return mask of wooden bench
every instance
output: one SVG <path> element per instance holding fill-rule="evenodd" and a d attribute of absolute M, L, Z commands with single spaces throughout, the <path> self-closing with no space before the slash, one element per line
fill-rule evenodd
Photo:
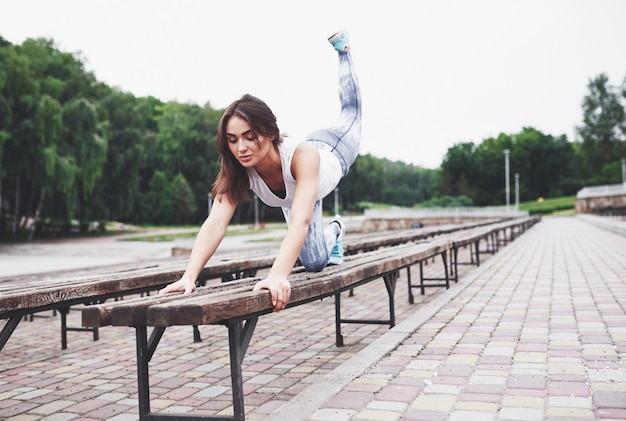
<path fill-rule="evenodd" d="M 67 325 L 67 316 L 72 306 L 98 304 L 110 299 L 118 300 L 130 295 L 139 294 L 149 294 L 179 277 L 185 270 L 187 259 L 182 257 L 168 259 L 150 260 L 99 267 L 64 271 L 55 271 L 43 274 L 13 276 L 0 278 L 0 319 L 8 319 L 0 333 L 0 350 L 2 350 L 21 320 L 26 317 L 32 319 L 34 314 L 49 310 L 59 312 L 61 321 L 61 348 L 67 350 L 67 331 L 92 331 L 94 340 L 99 338 L 98 328 L 71 327 Z M 207 265 L 198 279 L 198 285 L 203 287 L 209 279 L 220 279 L 224 282 L 255 276 L 258 270 L 269 268 L 274 261 L 275 253 L 246 250 L 245 255 L 237 254 L 215 256 Z M 452 232 L 493 221 L 481 221 L 469 223 L 430 227 L 402 232 L 390 232 L 365 235 L 348 238 L 346 242 L 347 253 L 351 254 L 433 237 L 443 233 Z M 199 331 L 194 328 L 194 341 L 201 341 Z"/>
<path fill-rule="evenodd" d="M 391 247 L 397 245 L 413 242 L 423 242 L 438 236 L 460 232 L 472 228 L 490 225 L 501 221 L 501 217 L 497 219 L 485 219 L 481 220 L 455 224 L 446 224 L 400 230 L 395 230 L 373 233 L 354 235 L 348 238 L 344 242 L 344 254 L 349 255 L 376 250 L 382 247 Z M 448 273 L 445 273 L 443 277 L 435 278 L 425 278 L 423 274 L 423 266 L 427 261 L 420 263 L 420 282 L 418 286 L 412 284 L 410 267 L 407 267 L 407 273 L 409 293 L 409 303 L 414 304 L 414 297 L 412 293 L 412 288 L 419 287 L 423 296 L 427 286 L 441 286 L 449 287 Z M 443 281 L 443 284 L 433 284 L 432 281 Z M 353 296 L 353 290 L 350 290 L 350 296 Z M 441 257 L 446 260 L 446 255 Z"/>
<path fill-rule="evenodd" d="M 29 275 L 0 278 L 0 319 L 7 319 L 0 335 L 0 351 L 2 349 L 22 319 L 33 314 L 49 310 L 59 311 L 61 318 L 61 335 L 62 349 L 67 349 L 67 330 L 92 330 L 96 341 L 98 337 L 97 329 L 74 328 L 67 326 L 66 318 L 70 307 L 79 304 L 90 305 L 103 302 L 109 299 L 120 299 L 126 296 L 154 292 L 180 277 L 186 268 L 186 259 L 176 258 L 117 265 L 93 270 L 82 270 L 59 272 L 42 275 Z M 199 276 L 199 283 L 203 283 L 210 279 L 236 279 L 255 275 L 257 270 L 270 267 L 275 257 L 265 253 L 260 255 L 235 258 L 231 256 L 222 256 L 214 258 L 208 263 Z M 194 339 L 199 340 L 198 332 L 194 329 Z"/>
<path fill-rule="evenodd" d="M 440 235 L 448 234 L 481 226 L 486 226 L 503 220 L 499 218 L 497 219 L 488 219 L 463 223 L 435 225 L 419 228 L 387 231 L 354 235 L 347 237 L 344 242 L 344 255 L 351 255 L 366 251 L 371 251 L 383 247 L 387 247 L 407 243 L 427 240 Z"/>
<path fill-rule="evenodd" d="M 223 284 L 206 286 L 189 295 L 173 294 L 140 298 L 91 306 L 82 309 L 82 319 L 84 327 L 119 326 L 135 327 L 137 355 L 139 410 L 141 420 L 161 420 L 174 419 L 197 420 L 245 420 L 242 368 L 242 362 L 260 316 L 271 313 L 272 309 L 270 294 L 267 290 L 253 291 L 253 286 L 260 278 L 250 278 Z M 447 255 L 454 250 L 456 237 L 458 247 L 468 244 L 477 244 L 492 234 L 498 235 L 511 227 L 530 226 L 531 219 L 518 219 L 484 227 L 437 236 L 428 241 L 411 242 L 346 256 L 343 264 L 329 267 L 318 273 L 303 272 L 301 268 L 295 268 L 290 278 L 292 291 L 287 309 L 327 297 L 335 297 L 335 316 L 336 346 L 343 346 L 342 323 L 363 323 L 395 325 L 394 294 L 400 271 L 438 256 L 442 259 L 445 283 L 436 285 L 449 287 Z M 228 330 L 233 409 L 233 416 L 202 416 L 171 414 L 159 414 L 151 412 L 149 382 L 149 363 L 167 327 L 178 325 L 225 325 Z M 357 320 L 343 318 L 341 314 L 341 294 L 357 287 L 382 278 L 387 291 L 389 302 L 389 318 L 384 320 Z M 423 274 L 420 269 L 420 283 L 424 284 Z M 148 327 L 154 328 L 148 337 Z"/>
<path fill-rule="evenodd" d="M 192 295 L 172 294 L 161 296 L 153 296 L 89 306 L 82 310 L 83 323 L 84 327 L 99 327 L 107 325 L 135 327 L 136 333 L 139 401 L 140 419 L 178 419 L 176 414 L 153 414 L 150 409 L 148 365 L 167 327 L 179 325 L 225 325 L 228 329 L 234 415 L 230 417 L 191 417 L 187 419 L 245 420 L 241 365 L 259 317 L 273 311 L 269 292 L 265 290 L 257 291 L 251 290 L 259 278 L 250 278 L 223 284 L 201 287 Z M 292 289 L 290 301 L 286 309 L 331 296 L 335 297 L 336 344 L 340 347 L 343 343 L 341 323 L 387 324 L 391 327 L 395 325 L 394 306 L 393 298 L 399 270 L 434 256 L 447 254 L 452 246 L 450 238 L 437 238 L 427 243 L 407 244 L 390 247 L 346 257 L 341 265 L 327 267 L 322 272 L 312 273 L 296 268 L 290 278 Z M 382 278 L 387 291 L 389 300 L 389 320 L 358 320 L 341 318 L 341 293 Z M 154 327 L 149 337 L 147 331 L 148 327 Z"/>
<path fill-rule="evenodd" d="M 453 242 L 453 246 L 450 260 L 452 265 L 451 269 L 452 273 L 456 274 L 458 265 L 463 264 L 468 264 L 480 266 L 480 254 L 488 253 L 493 254 L 497 252 L 500 245 L 506 244 L 511 241 L 541 220 L 541 216 L 530 216 L 501 222 L 487 226 L 480 226 L 469 230 L 459 231 L 454 237 Z M 458 250 L 469 246 L 473 246 L 470 250 L 470 261 L 464 262 L 458 262 Z M 481 250 L 479 246 L 480 241 L 485 241 L 485 248 Z M 455 281 L 458 281 L 458 276 L 455 274 Z"/>
<path fill-rule="evenodd" d="M 480 262 L 479 257 L 481 253 L 495 253 L 499 246 L 513 240 L 518 235 L 541 219 L 537 216 L 530 217 L 489 219 L 459 224 L 449 224 L 412 229 L 400 230 L 354 236 L 349 239 L 344 246 L 345 253 L 349 255 L 412 242 L 422 242 L 435 237 L 449 234 L 452 239 L 452 247 L 449 252 L 449 258 L 442 256 L 443 259 L 449 261 L 449 273 L 445 273 L 442 277 L 425 278 L 423 266 L 427 264 L 428 260 L 420 261 L 419 266 L 420 273 L 419 284 L 413 284 L 411 276 L 411 266 L 407 267 L 408 298 L 410 305 L 414 303 L 413 288 L 419 288 L 421 295 L 425 295 L 425 289 L 433 287 L 444 287 L 449 288 L 450 276 L 454 276 L 454 281 L 458 283 L 458 265 L 471 264 L 479 266 Z M 470 262 L 458 262 L 458 251 L 472 244 L 475 249 L 470 251 Z M 484 249 L 480 250 L 479 246 L 481 241 L 485 242 Z"/>

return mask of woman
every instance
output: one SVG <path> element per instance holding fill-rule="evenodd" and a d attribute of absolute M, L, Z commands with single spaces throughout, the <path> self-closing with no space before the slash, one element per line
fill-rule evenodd
<path fill-rule="evenodd" d="M 342 177 L 346 175 L 358 154 L 361 125 L 361 101 L 358 81 L 354 71 L 346 32 L 338 32 L 328 39 L 339 55 L 339 94 L 341 105 L 340 119 L 335 126 L 314 132 L 304 140 L 281 136 L 273 113 L 262 100 L 246 94 L 227 108 L 219 123 L 217 138 L 217 148 L 221 158 L 221 167 L 211 193 L 215 199 L 210 214 L 201 227 L 194 243 L 187 269 L 179 280 L 162 289 L 160 293 L 179 292 L 190 293 L 195 290 L 197 277 L 224 237 L 228 225 L 240 201 L 250 200 L 250 189 L 268 206 L 281 207 L 289 228 L 267 277 L 255 285 L 254 290 L 269 289 L 275 312 L 284 309 L 289 300 L 291 290 L 288 278 L 298 258 L 307 271 L 321 271 L 328 263 L 337 264 L 342 261 L 343 251 L 341 244 L 344 232 L 343 224 L 337 217 L 328 227 L 323 226 L 322 199 L 335 189 Z"/>

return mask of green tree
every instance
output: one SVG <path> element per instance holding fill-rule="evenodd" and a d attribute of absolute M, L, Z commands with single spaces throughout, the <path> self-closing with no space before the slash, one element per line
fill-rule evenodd
<path fill-rule="evenodd" d="M 155 171 L 149 184 L 149 191 L 144 195 L 144 199 L 142 203 L 143 213 L 146 217 L 145 222 L 161 225 L 169 224 L 172 220 L 173 201 L 171 186 L 164 172 Z"/>
<path fill-rule="evenodd" d="M 4 215 L 2 211 L 3 196 L 2 191 L 3 181 L 3 166 L 4 146 L 10 136 L 12 121 L 11 99 L 8 97 L 7 86 L 10 70 L 6 58 L 7 50 L 11 47 L 10 43 L 0 36 L 0 238 L 4 227 Z"/>
<path fill-rule="evenodd" d="M 513 146 L 511 159 L 515 166 L 511 168 L 513 173 L 520 173 L 520 197 L 522 201 L 533 200 L 539 197 L 558 197 L 565 194 L 569 195 L 574 194 L 578 190 L 578 186 L 573 186 L 570 181 L 573 177 L 572 164 L 574 153 L 572 145 L 564 135 L 555 138 L 532 128 L 524 128 L 522 132 L 515 136 L 515 142 Z"/>
<path fill-rule="evenodd" d="M 473 184 L 477 178 L 477 169 L 474 154 L 477 146 L 472 142 L 462 142 L 454 145 L 448 149 L 440 168 L 439 176 L 437 180 L 437 190 L 439 194 L 451 196 L 464 195 L 475 200 L 478 194 Z"/>
<path fill-rule="evenodd" d="M 379 202 L 382 200 L 382 192 L 387 181 L 385 175 L 383 161 L 369 154 L 364 155 L 359 155 L 346 176 L 342 180 L 339 185 L 339 195 L 342 209 L 350 209 L 358 203 L 362 201 Z"/>
<path fill-rule="evenodd" d="M 174 179 L 171 186 L 173 204 L 172 217 L 172 222 L 177 225 L 184 224 L 192 220 L 197 211 L 195 199 L 193 192 L 189 184 L 183 175 L 180 172 Z"/>
<path fill-rule="evenodd" d="M 467 196 L 478 206 L 493 205 L 502 205 L 506 203 L 505 168 L 505 150 L 509 150 L 509 198 L 512 203 L 514 191 L 515 174 L 519 175 L 520 200 L 534 199 L 538 197 L 551 197 L 575 193 L 581 184 L 575 181 L 574 164 L 575 150 L 564 134 L 558 137 L 546 135 L 535 129 L 529 127 L 514 135 L 501 133 L 498 137 L 485 139 L 476 147 L 471 143 L 457 144 L 450 148 L 442 164 L 438 187 L 442 196 Z"/>
<path fill-rule="evenodd" d="M 383 188 L 382 195 L 382 201 L 391 204 L 410 207 L 429 198 L 432 185 L 435 178 L 435 172 L 399 161 L 394 162 L 384 159 L 382 161 L 384 166 L 386 183 Z"/>
<path fill-rule="evenodd" d="M 89 178 L 97 176 L 97 172 L 82 174 L 81 178 L 74 177 L 79 173 L 77 166 L 82 164 L 66 146 L 66 123 L 63 116 L 69 104 L 77 94 L 86 100 L 93 91 L 95 78 L 84 70 L 82 63 L 71 54 L 60 52 L 52 41 L 43 39 L 28 39 L 18 46 L 14 46 L 4 41 L 0 42 L 0 79 L 0 107 L 5 110 L 2 130 L 3 146 L 0 156 L 0 182 L 2 187 L 8 186 L 12 204 L 10 211 L 13 216 L 13 238 L 17 237 L 20 228 L 16 222 L 42 218 L 51 208 L 53 215 L 65 212 L 63 220 L 69 219 L 67 212 L 72 208 L 67 198 L 75 182 L 84 180 L 89 184 Z M 78 87 L 89 87 L 89 91 L 80 91 Z M 85 168 L 88 172 L 94 168 Z M 6 203 L 3 193 L 2 201 Z"/>
<path fill-rule="evenodd" d="M 199 222 L 206 217 L 206 199 L 217 173 L 219 164 L 215 143 L 217 126 L 217 122 L 221 113 L 212 109 L 208 104 L 204 108 L 191 104 L 180 104 L 171 102 L 157 108 L 158 113 L 156 119 L 158 126 L 158 131 L 154 140 L 150 145 L 147 155 L 147 168 L 160 168 L 171 180 L 180 172 L 188 182 L 194 192 L 196 200 L 196 213 L 190 222 Z"/>
<path fill-rule="evenodd" d="M 31 176 L 31 192 L 39 192 L 39 196 L 32 194 L 30 198 L 37 201 L 34 219 L 34 223 L 31 227 L 29 239 L 33 239 L 36 227 L 40 222 L 45 199 L 47 193 L 60 191 L 67 194 L 74 180 L 73 167 L 69 172 L 61 174 L 65 168 L 62 159 L 59 155 L 57 142 L 61 134 L 62 126 L 62 108 L 56 100 L 47 95 L 43 95 L 40 100 L 35 117 L 37 138 L 40 142 L 40 147 L 36 149 L 36 154 Z"/>
<path fill-rule="evenodd" d="M 90 206 L 90 200 L 96 185 L 102 174 L 107 155 L 107 145 L 106 131 L 103 127 L 103 123 L 99 119 L 97 105 L 83 97 L 69 101 L 65 104 L 63 112 L 63 153 L 67 156 L 71 156 L 76 163 L 76 182 L 71 196 L 73 200 L 67 214 L 70 217 L 74 216 L 76 210 L 82 232 L 87 230 L 89 221 L 97 216 L 97 211 Z"/>
<path fill-rule="evenodd" d="M 434 207 L 438 208 L 461 207 L 468 207 L 473 205 L 473 201 L 466 196 L 454 196 L 443 195 L 426 201 L 419 206 L 421 207 L 430 208 Z"/>
<path fill-rule="evenodd" d="M 11 211 L 13 218 L 11 225 L 11 234 L 14 239 L 19 235 L 19 222 L 22 216 L 24 195 L 28 201 L 27 192 L 23 191 L 29 180 L 29 176 L 32 171 L 33 157 L 37 156 L 35 125 L 34 121 L 38 100 L 38 91 L 37 76 L 31 68 L 31 60 L 21 52 L 20 47 L 5 44 L 2 48 L 2 61 L 4 77 L 2 98 L 8 115 L 3 119 L 5 123 L 3 149 L 1 157 L 3 193 L 4 202 L 4 191 L 10 191 L 10 198 L 5 199 L 11 202 Z"/>
<path fill-rule="evenodd" d="M 504 151 L 508 149 L 510 152 L 509 160 L 510 182 L 513 183 L 513 175 L 516 171 L 517 163 L 515 146 L 514 145 L 515 141 L 513 136 L 501 133 L 497 138 L 489 138 L 484 140 L 476 149 L 475 155 L 476 165 L 478 170 L 477 179 L 473 182 L 477 189 L 476 197 L 474 199 L 478 205 L 482 206 L 489 205 L 504 205 L 506 201 L 505 170 L 505 155 Z"/>
<path fill-rule="evenodd" d="M 588 83 L 589 93 L 584 97 L 582 105 L 583 111 L 583 124 L 577 128 L 577 132 L 582 142 L 582 151 L 584 155 L 585 170 L 587 176 L 596 178 L 598 182 L 607 182 L 601 178 L 603 166 L 620 160 L 622 157 L 625 134 L 623 129 L 625 117 L 624 108 L 620 101 L 618 89 L 609 85 L 608 77 L 603 73 Z"/>
<path fill-rule="evenodd" d="M 156 136 L 157 128 L 155 117 L 157 107 L 163 104 L 157 99 L 152 97 L 138 98 L 129 93 L 122 92 L 116 89 L 111 89 L 104 94 L 100 104 L 108 124 L 108 139 L 107 157 L 102 176 L 95 189 L 92 201 L 96 207 L 100 209 L 99 218 L 139 223 L 145 220 L 140 204 L 142 200 L 142 196 L 148 189 L 149 178 L 145 183 L 145 188 L 142 189 L 142 177 L 144 173 L 148 173 L 151 178 L 155 168 L 147 168 L 145 152 Z"/>

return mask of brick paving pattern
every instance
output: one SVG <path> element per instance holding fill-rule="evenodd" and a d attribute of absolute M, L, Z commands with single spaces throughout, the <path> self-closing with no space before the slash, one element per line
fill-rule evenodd
<path fill-rule="evenodd" d="M 345 348 L 334 347 L 334 300 L 326 299 L 260 318 L 243 365 L 246 419 L 339 421 L 346 420 L 548 420 L 626 419 L 626 238 L 571 217 L 545 219 L 494 255 L 481 255 L 481 267 L 461 266 L 459 283 L 449 289 L 429 288 L 424 298 L 415 290 L 416 304 L 408 305 L 405 270 L 401 274 L 396 291 L 396 328 L 377 325 L 344 325 Z M 69 350 L 60 351 L 59 319 L 48 312 L 30 322 L 22 322 L 0 355 L 0 420 L 134 420 L 138 419 L 134 329 L 109 326 L 100 330 L 100 341 L 93 342 L 88 332 L 69 332 Z M 150 365 L 152 410 L 163 412 L 228 415 L 232 413 L 226 328 L 218 326 L 201 326 L 202 343 L 193 343 L 191 327 L 168 327 Z M 381 280 L 356 289 L 353 298 L 344 294 L 341 313 L 352 318 L 388 318 L 386 293 Z M 68 319 L 71 325 L 80 325 L 80 311 L 72 311 Z M 434 276 L 442 269 L 439 260 L 425 267 Z"/>
<path fill-rule="evenodd" d="M 133 328 L 107 327 L 100 329 L 100 340 L 94 343 L 90 332 L 68 332 L 68 350 L 60 350 L 60 320 L 51 311 L 36 316 L 32 322 L 22 321 L 0 354 L 0 420 L 138 420 L 135 335 Z M 330 298 L 260 318 L 242 366 L 247 420 L 261 420 L 320 378 L 348 360 L 390 328 L 379 325 L 343 325 L 345 347 L 335 347 L 334 300 Z M 150 364 L 151 409 L 160 412 L 232 415 L 232 403 L 227 330 L 220 326 L 199 326 L 203 343 L 193 343 L 192 327 L 172 327 L 167 329 Z M 382 280 L 355 289 L 354 297 L 342 296 L 342 315 L 352 318 L 389 318 L 387 295 Z M 396 318 L 398 323 L 416 308 L 441 292 L 442 288 L 426 289 L 426 296 L 420 296 L 418 289 L 414 289 L 415 305 L 409 305 L 405 270 L 396 288 Z M 444 276 L 441 262 L 438 258 L 425 266 L 426 275 L 436 277 Z M 80 307 L 75 307 L 68 316 L 68 326 L 80 326 Z M 471 270 L 472 266 L 460 267 L 460 273 Z M 417 269 L 413 268 L 413 280 L 417 277 Z M 468 251 L 459 260 L 466 259 Z"/>
<path fill-rule="evenodd" d="M 364 373 L 353 380 L 311 416 L 310 420 L 561 420 L 626 419 L 626 237 L 611 234 L 571 218 L 545 218 L 542 222 L 500 252 L 489 264 L 488 268 L 469 275 L 459 293 L 409 336 L 399 346 Z"/>

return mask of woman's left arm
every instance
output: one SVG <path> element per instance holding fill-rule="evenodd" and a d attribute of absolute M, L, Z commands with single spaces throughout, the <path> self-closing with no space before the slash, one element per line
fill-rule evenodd
<path fill-rule="evenodd" d="M 288 279 L 304 243 L 310 223 L 319 188 L 319 172 L 320 160 L 319 153 L 313 145 L 304 142 L 295 149 L 290 170 L 283 167 L 283 171 L 291 171 L 296 181 L 294 198 L 291 206 L 289 227 L 280 247 L 276 258 L 266 278 L 255 285 L 254 289 L 269 289 L 275 311 L 279 311 L 285 308 L 289 300 L 291 288 Z"/>

